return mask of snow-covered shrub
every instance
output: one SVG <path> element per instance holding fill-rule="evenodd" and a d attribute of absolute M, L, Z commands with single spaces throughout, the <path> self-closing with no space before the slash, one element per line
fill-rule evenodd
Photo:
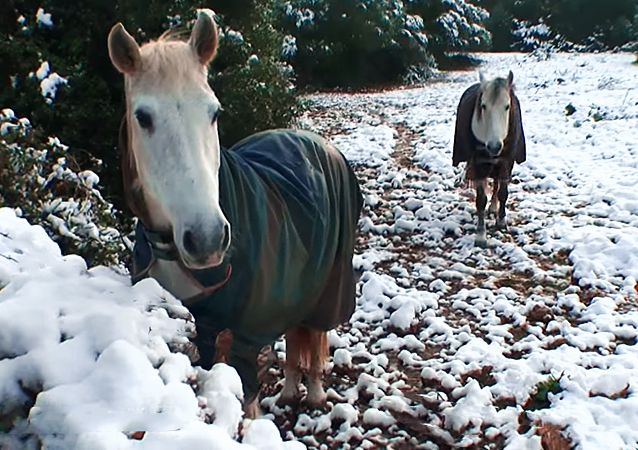
<path fill-rule="evenodd" d="M 553 51 L 573 51 L 586 52 L 603 51 L 607 48 L 604 43 L 600 40 L 601 36 L 597 33 L 584 39 L 581 44 L 576 44 L 568 40 L 562 35 L 555 32 L 541 19 L 535 25 L 529 22 L 513 19 L 513 30 L 514 42 L 511 48 L 521 51 L 543 53 L 547 54 Z"/>
<path fill-rule="evenodd" d="M 572 0 L 550 1 L 528 0 L 480 0 L 481 5 L 488 9 L 492 15 L 487 24 L 494 37 L 494 49 L 499 51 L 513 48 L 525 50 L 548 49 L 583 51 L 590 52 L 622 47 L 638 40 L 638 6 L 635 0 Z"/>
<path fill-rule="evenodd" d="M 412 14 L 418 15 L 424 19 L 424 33 L 429 37 L 429 50 L 437 59 L 441 59 L 449 52 L 488 49 L 491 43 L 491 36 L 483 24 L 489 19 L 489 12 L 485 9 L 468 0 L 406 0 L 406 10 Z"/>
<path fill-rule="evenodd" d="M 294 68 L 300 85 L 329 86 L 354 86 L 376 83 L 399 81 L 410 71 L 414 74 L 422 72 L 433 62 L 427 58 L 428 38 L 423 27 L 423 20 L 420 16 L 407 14 L 403 2 L 396 0 L 290 0 L 284 2 L 280 17 L 285 31 L 295 43 L 294 52 L 288 52 L 290 62 Z"/>
<path fill-rule="evenodd" d="M 127 252 L 127 247 L 112 205 L 104 199 L 97 187 L 100 178 L 90 170 L 81 170 L 66 146 L 56 138 L 44 138 L 32 127 L 27 119 L 17 119 L 13 111 L 5 108 L 0 114 L 0 205 L 14 208 L 31 223 L 41 225 L 66 254 L 79 254 L 91 265 L 121 263 Z"/>
<path fill-rule="evenodd" d="M 229 146 L 255 132 L 288 126 L 296 110 L 297 104 L 293 69 L 285 60 L 281 50 L 285 42 L 290 42 L 290 38 L 278 31 L 273 12 L 276 8 L 274 0 L 269 0 L 247 5 L 241 16 L 216 16 L 220 31 L 219 52 L 213 63 L 210 78 L 211 85 L 222 104 L 224 111 L 220 119 L 220 136 L 223 144 Z"/>
<path fill-rule="evenodd" d="M 554 49 L 558 50 L 563 49 L 568 44 L 560 36 L 553 33 L 545 23 L 541 19 L 540 23 L 534 24 L 524 21 L 513 19 L 513 34 L 515 41 L 513 48 L 520 51 L 532 52 L 540 49 L 548 51 Z"/>

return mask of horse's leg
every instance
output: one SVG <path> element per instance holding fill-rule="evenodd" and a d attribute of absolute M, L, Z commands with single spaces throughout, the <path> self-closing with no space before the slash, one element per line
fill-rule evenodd
<path fill-rule="evenodd" d="M 283 405 L 288 404 L 295 404 L 299 402 L 301 395 L 299 388 L 299 384 L 302 378 L 301 365 L 302 354 L 301 353 L 302 346 L 301 345 L 303 335 L 300 331 L 300 328 L 294 328 L 287 331 L 285 335 L 286 343 L 286 361 L 284 371 L 285 376 L 283 388 L 278 399 L 278 403 Z"/>
<path fill-rule="evenodd" d="M 244 418 L 249 419 L 256 419 L 261 415 L 261 411 L 258 400 L 259 400 L 259 395 L 254 395 L 253 397 L 244 401 L 243 409 L 244 413 Z"/>
<path fill-rule="evenodd" d="M 310 358 L 309 375 L 307 383 L 308 391 L 306 402 L 313 407 L 324 406 L 327 397 L 323 388 L 323 370 L 328 357 L 328 348 L 327 332 L 316 330 L 310 330 Z"/>
<path fill-rule="evenodd" d="M 499 205 L 498 214 L 496 224 L 498 229 L 503 229 L 507 228 L 506 223 L 506 201 L 508 197 L 508 186 L 509 180 L 499 180 L 499 186 L 498 195 Z"/>
<path fill-rule="evenodd" d="M 488 213 L 488 217 L 492 216 L 497 217 L 498 205 L 499 207 L 498 201 L 497 194 L 499 187 L 499 181 L 497 177 L 493 182 L 492 196 L 491 197 Z"/>
<path fill-rule="evenodd" d="M 487 184 L 486 179 L 479 179 L 475 181 L 476 191 L 476 207 L 478 219 L 478 223 L 475 242 L 477 246 L 483 247 L 487 245 L 485 223 L 485 208 L 487 203 L 486 186 Z"/>
<path fill-rule="evenodd" d="M 259 394 L 259 383 L 257 371 L 257 359 L 261 349 L 260 347 L 255 346 L 253 342 L 240 333 L 235 332 L 231 334 L 232 338 L 231 349 L 229 353 L 229 363 L 237 372 L 241 379 L 244 393 L 244 400 L 243 404 L 244 414 L 245 418 L 257 418 L 261 413 L 258 400 Z M 225 339 L 220 338 L 220 343 Z"/>

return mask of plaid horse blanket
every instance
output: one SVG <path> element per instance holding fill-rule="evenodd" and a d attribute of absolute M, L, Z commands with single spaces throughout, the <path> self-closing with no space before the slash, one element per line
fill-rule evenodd
<path fill-rule="evenodd" d="M 258 351 L 265 345 L 270 344 L 289 328 L 304 325 L 324 330 L 332 329 L 350 318 L 355 306 L 355 278 L 352 261 L 358 219 L 362 206 L 362 198 L 356 176 L 341 153 L 320 136 L 309 132 L 289 130 L 275 130 L 252 135 L 229 149 L 222 149 L 219 175 L 221 208 L 231 225 L 231 248 L 220 266 L 211 269 L 190 271 L 190 275 L 204 288 L 201 295 L 182 299 L 196 319 L 198 334 L 197 342 L 202 365 L 207 366 L 213 362 L 215 337 L 222 330 L 230 329 L 233 333 L 230 363 L 239 371 L 247 391 L 256 391 L 255 362 Z M 136 234 L 133 277 L 143 274 L 156 257 L 149 238 L 140 225 Z"/>

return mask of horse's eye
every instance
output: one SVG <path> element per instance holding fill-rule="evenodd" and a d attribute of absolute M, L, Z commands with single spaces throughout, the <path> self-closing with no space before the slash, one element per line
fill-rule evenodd
<path fill-rule="evenodd" d="M 510 109 L 510 105 L 508 104 L 505 106 L 505 110 L 508 111 Z"/>
<path fill-rule="evenodd" d="M 142 128 L 146 130 L 151 130 L 153 126 L 153 123 L 151 115 L 147 112 L 143 110 L 138 110 L 135 112 L 135 116 L 139 123 Z"/>
<path fill-rule="evenodd" d="M 482 110 L 486 110 L 486 104 L 481 104 L 481 108 Z"/>

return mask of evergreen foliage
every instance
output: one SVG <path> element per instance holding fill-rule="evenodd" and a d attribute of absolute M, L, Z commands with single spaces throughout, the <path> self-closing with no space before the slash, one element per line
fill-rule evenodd
<path fill-rule="evenodd" d="M 506 51 L 515 48 L 525 50 L 532 50 L 539 47 L 547 46 L 562 50 L 594 51 L 616 48 L 638 40 L 638 3 L 634 0 L 610 0 L 602 2 L 598 0 L 481 0 L 480 4 L 491 12 L 491 16 L 486 25 L 493 35 L 493 50 Z"/>
<path fill-rule="evenodd" d="M 435 63 L 435 59 L 445 58 L 447 52 L 488 48 L 490 40 L 489 34 L 481 24 L 489 16 L 486 11 L 463 0 L 289 0 L 283 4 L 282 19 L 284 28 L 289 35 L 289 46 L 285 52 L 295 69 L 300 85 L 342 87 L 389 82 L 423 80 Z"/>
<path fill-rule="evenodd" d="M 127 241 L 119 230 L 120 226 L 115 216 L 113 206 L 104 199 L 97 188 L 99 178 L 94 172 L 87 170 L 81 171 L 77 163 L 57 138 L 45 137 L 31 126 L 27 119 L 17 119 L 13 111 L 5 108 L 0 114 L 0 205 L 13 207 L 31 223 L 41 225 L 66 254 L 72 253 L 82 255 L 89 265 L 122 263 L 126 260 Z"/>

